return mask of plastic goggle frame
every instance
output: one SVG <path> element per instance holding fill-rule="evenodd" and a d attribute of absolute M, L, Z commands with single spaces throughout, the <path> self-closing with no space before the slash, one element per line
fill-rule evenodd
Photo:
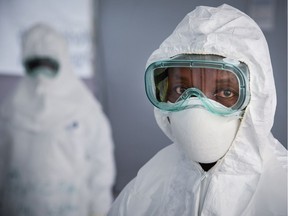
<path fill-rule="evenodd" d="M 171 58 L 167 60 L 157 61 L 153 63 L 148 66 L 145 72 L 145 88 L 146 94 L 151 103 L 156 107 L 162 110 L 167 111 L 179 111 L 193 107 L 195 105 L 192 105 L 187 102 L 191 96 L 195 96 L 199 98 L 202 102 L 202 106 L 211 112 L 215 114 L 222 115 L 229 115 L 244 109 L 247 105 L 250 99 L 249 86 L 249 71 L 248 66 L 244 63 L 219 56 L 215 55 L 206 55 L 186 54 L 182 54 Z M 226 107 L 222 105 L 218 106 L 215 106 L 215 103 L 211 103 L 211 99 L 207 98 L 199 89 L 194 88 L 190 88 L 185 91 L 175 103 L 159 102 L 156 96 L 156 85 L 154 77 L 154 74 L 157 69 L 160 69 L 164 72 L 168 68 L 172 67 L 199 68 L 208 68 L 228 71 L 233 73 L 237 78 L 238 83 L 239 87 L 239 97 L 237 101 L 234 105 L 230 107 Z"/>

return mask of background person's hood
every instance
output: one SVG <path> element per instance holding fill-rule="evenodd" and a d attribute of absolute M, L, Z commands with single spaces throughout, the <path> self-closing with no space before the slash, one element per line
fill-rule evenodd
<path fill-rule="evenodd" d="M 23 33 L 22 40 L 22 61 L 33 58 L 46 57 L 56 60 L 60 66 L 57 76 L 50 81 L 43 83 L 33 77 L 25 75 L 15 90 L 7 98 L 1 110 L 3 116 L 10 119 L 10 121 L 19 126 L 21 125 L 25 128 L 29 128 L 33 130 L 55 127 L 55 125 L 64 124 L 72 119 L 77 119 L 81 115 L 87 114 L 87 109 L 95 108 L 96 103 L 92 95 L 87 89 L 85 85 L 78 79 L 73 71 L 67 43 L 64 37 L 51 27 L 45 24 L 36 24 Z"/>
<path fill-rule="evenodd" d="M 27 59 L 42 58 L 51 58 L 57 61 L 60 65 L 59 72 L 56 77 L 49 82 L 49 85 L 41 87 L 45 94 L 51 94 L 55 95 L 66 94 L 74 86 L 75 75 L 72 69 L 72 65 L 70 61 L 68 46 L 66 41 L 62 35 L 49 26 L 44 24 L 37 24 L 26 31 L 24 33 L 22 37 L 22 62 L 26 61 Z M 26 75 L 26 81 L 31 88 L 37 88 L 34 86 L 41 85 L 33 78 Z"/>

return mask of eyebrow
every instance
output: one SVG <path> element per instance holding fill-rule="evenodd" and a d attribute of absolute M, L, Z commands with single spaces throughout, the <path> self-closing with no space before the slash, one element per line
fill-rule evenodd
<path fill-rule="evenodd" d="M 174 81 L 176 82 L 180 82 L 177 84 L 181 83 L 186 84 L 190 83 L 190 82 L 187 78 L 182 76 L 178 74 L 173 74 L 172 79 L 176 80 Z"/>
<path fill-rule="evenodd" d="M 217 85 L 229 84 L 233 86 L 234 85 L 238 85 L 238 81 L 236 77 L 227 77 L 227 76 L 222 78 L 220 77 L 215 79 L 216 86 Z M 190 81 L 187 77 L 180 75 L 182 74 L 174 73 L 169 73 L 168 71 L 168 76 L 172 76 L 170 77 L 176 81 L 174 82 L 180 82 L 185 84 L 186 83 Z M 207 81 L 209 79 L 208 77 Z"/>
<path fill-rule="evenodd" d="M 220 83 L 218 84 L 225 83 L 238 83 L 237 79 L 231 78 L 218 78 L 217 80 L 216 78 L 216 83 Z M 175 79 L 183 81 L 187 81 L 187 78 L 182 76 L 178 74 L 173 74 L 172 78 Z"/>
<path fill-rule="evenodd" d="M 219 84 L 231 83 L 238 84 L 238 83 L 237 79 L 230 78 L 226 79 L 228 78 L 221 78 L 223 79 L 219 78 L 221 79 L 216 79 L 216 83 Z"/>

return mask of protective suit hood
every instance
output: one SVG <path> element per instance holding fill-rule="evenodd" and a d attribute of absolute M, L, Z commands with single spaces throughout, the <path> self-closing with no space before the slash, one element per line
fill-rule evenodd
<path fill-rule="evenodd" d="M 235 138 L 228 151 L 209 172 L 204 172 L 200 165 L 188 159 L 183 150 L 176 143 L 169 146 L 159 152 L 139 171 L 137 176 L 124 190 L 117 199 L 112 208 L 109 215 L 167 215 L 171 216 L 182 215 L 259 215 L 285 215 L 287 202 L 287 151 L 273 136 L 270 131 L 273 124 L 276 102 L 276 94 L 268 46 L 262 31 L 252 19 L 242 12 L 225 4 L 218 7 L 212 7 L 200 6 L 185 16 L 170 36 L 152 54 L 148 60 L 146 68 L 152 63 L 156 61 L 168 59 L 178 54 L 214 54 L 243 62 L 248 65 L 250 72 L 250 89 L 251 97 Z M 158 125 L 171 140 L 175 142 L 166 113 L 155 108 L 155 115 Z"/>
<path fill-rule="evenodd" d="M 67 93 L 69 90 L 69 88 L 73 88 L 73 82 L 69 85 L 70 81 L 75 79 L 75 75 L 71 67 L 71 65 L 67 43 L 61 35 L 50 27 L 46 25 L 42 24 L 37 24 L 25 32 L 22 39 L 22 60 L 25 61 L 28 59 L 39 58 L 51 58 L 57 61 L 60 65 L 59 72 L 58 76 L 56 76 L 48 87 L 47 91 L 52 92 L 58 95 Z M 30 82 L 34 82 L 31 77 L 27 77 Z M 38 84 L 36 83 L 31 83 L 32 86 Z M 67 83 L 64 88 L 63 87 L 63 83 Z"/>
<path fill-rule="evenodd" d="M 261 153 L 265 147 L 265 142 L 252 142 L 255 139 L 269 136 L 273 124 L 276 105 L 276 94 L 272 68 L 268 46 L 265 38 L 262 32 L 258 26 L 250 17 L 238 10 L 225 4 L 217 8 L 200 6 L 190 13 L 181 21 L 173 32 L 148 59 L 147 66 L 156 61 L 167 59 L 176 55 L 185 53 L 190 54 L 213 54 L 223 56 L 241 61 L 248 65 L 250 72 L 250 86 L 251 98 L 235 140 L 241 142 L 244 137 L 249 139 L 251 143 L 247 144 L 247 148 L 251 148 L 252 151 Z M 173 140 L 168 121 L 156 110 L 156 119 L 160 127 L 167 136 Z M 238 156 L 244 160 L 250 158 L 245 155 L 246 159 L 243 158 L 243 154 Z M 238 144 L 233 146 L 237 148 Z"/>
<path fill-rule="evenodd" d="M 26 31 L 25 31 L 22 37 L 22 61 L 35 58 L 51 58 L 57 61 L 60 65 L 58 75 L 46 83 L 42 83 L 38 80 L 32 77 L 26 75 L 20 82 L 16 89 L 8 98 L 2 108 L 3 115 L 13 119 L 12 122 L 18 122 L 19 125 L 30 125 L 31 129 L 50 127 L 56 123 L 67 119 L 76 114 L 80 115 L 79 109 L 85 109 L 85 106 L 79 106 L 79 104 L 91 103 L 95 105 L 94 100 L 92 95 L 78 79 L 72 70 L 67 43 L 61 35 L 49 26 L 42 24 L 37 24 Z"/>

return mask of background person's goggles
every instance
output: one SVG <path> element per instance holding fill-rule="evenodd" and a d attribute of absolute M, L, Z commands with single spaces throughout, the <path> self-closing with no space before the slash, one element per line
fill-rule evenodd
<path fill-rule="evenodd" d="M 57 61 L 51 58 L 47 57 L 35 57 L 37 58 L 32 58 L 25 61 L 24 62 L 24 66 L 27 74 L 30 76 L 34 77 L 38 75 L 39 73 L 39 71 L 44 71 L 45 75 L 52 78 L 56 76 L 58 74 L 60 65 L 59 64 Z"/>
<path fill-rule="evenodd" d="M 177 111 L 197 106 L 202 106 L 215 114 L 228 115 L 244 109 L 249 101 L 248 76 L 249 71 L 246 64 L 233 60 L 214 55 L 190 55 L 179 55 L 171 59 L 152 63 L 147 69 L 145 75 L 145 85 L 147 95 L 152 104 L 160 109 L 168 111 Z M 192 97 L 200 99 L 201 103 L 191 103 Z"/>

